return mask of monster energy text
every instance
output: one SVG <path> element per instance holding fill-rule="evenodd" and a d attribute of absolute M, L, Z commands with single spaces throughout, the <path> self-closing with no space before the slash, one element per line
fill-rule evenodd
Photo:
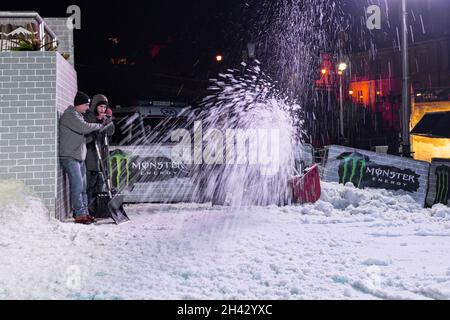
<path fill-rule="evenodd" d="M 400 181 L 416 183 L 416 176 L 414 175 L 396 172 L 397 171 L 391 171 L 390 169 L 384 170 L 380 168 L 371 168 L 367 167 L 366 172 L 373 176 L 376 176 L 376 179 L 380 179 L 384 181 L 384 182 L 389 181 L 396 183 L 403 183 Z M 396 179 L 399 181 L 394 181 L 392 180 Z"/>
<path fill-rule="evenodd" d="M 150 169 L 159 170 L 163 170 L 163 169 L 167 170 L 172 169 L 172 170 L 177 169 L 181 169 L 183 168 L 183 164 L 170 161 L 159 162 L 151 161 L 143 161 L 138 163 L 134 162 L 132 164 L 132 169 L 142 170 L 144 171 Z"/>
<path fill-rule="evenodd" d="M 402 169 L 390 166 L 379 165 L 371 161 L 368 156 L 356 152 L 354 153 L 344 153 L 336 158 L 342 162 L 339 168 L 340 183 L 345 184 L 349 182 L 353 183 L 358 188 L 372 187 L 377 188 L 384 188 L 394 190 L 403 190 L 411 192 L 417 192 L 420 186 L 419 175 L 408 169 Z"/>

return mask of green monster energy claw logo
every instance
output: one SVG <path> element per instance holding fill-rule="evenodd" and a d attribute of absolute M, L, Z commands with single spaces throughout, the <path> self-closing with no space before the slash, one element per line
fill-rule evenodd
<path fill-rule="evenodd" d="M 449 204 L 448 203 L 449 197 L 449 176 L 450 168 L 446 166 L 442 165 L 443 166 L 439 166 L 436 170 L 436 179 L 437 177 L 436 186 L 436 197 L 434 203 L 435 204 L 441 203 L 445 205 Z"/>
<path fill-rule="evenodd" d="M 349 182 L 353 183 L 355 187 L 360 188 L 362 183 L 368 159 L 367 157 L 361 154 L 357 153 L 344 153 L 336 158 L 344 161 L 343 162 L 339 169 L 339 175 L 340 179 L 339 183 L 345 184 Z"/>
<path fill-rule="evenodd" d="M 115 150 L 108 158 L 108 162 L 111 181 L 113 182 L 119 190 L 121 186 L 121 180 L 125 173 L 126 183 L 125 187 L 129 187 L 130 173 L 130 158 L 127 154 L 120 150 Z M 122 168 L 122 164 L 124 164 L 124 173 Z M 113 174 L 116 178 L 114 180 Z"/>

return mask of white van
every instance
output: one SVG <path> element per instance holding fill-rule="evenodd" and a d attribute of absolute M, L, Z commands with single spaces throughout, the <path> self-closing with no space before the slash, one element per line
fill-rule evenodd
<path fill-rule="evenodd" d="M 113 109 L 113 120 L 116 127 L 115 133 L 110 140 L 110 153 L 107 162 L 108 170 L 113 187 L 124 196 L 124 203 L 150 203 L 197 202 L 200 198 L 200 192 L 193 181 L 194 167 L 173 161 L 172 156 L 172 148 L 176 145 L 170 141 L 171 130 L 180 129 L 188 129 L 187 114 L 188 106 L 182 103 L 162 102 L 153 101 L 130 107 Z"/>

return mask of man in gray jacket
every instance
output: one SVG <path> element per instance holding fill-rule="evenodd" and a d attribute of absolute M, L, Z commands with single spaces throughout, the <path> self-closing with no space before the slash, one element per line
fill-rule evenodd
<path fill-rule="evenodd" d="M 88 202 L 86 190 L 87 186 L 86 168 L 85 164 L 86 154 L 86 136 L 96 131 L 103 129 L 107 124 L 101 124 L 87 123 L 82 115 L 89 109 L 90 99 L 84 92 L 77 92 L 74 102 L 74 106 L 70 106 L 66 109 L 61 118 L 59 124 L 59 154 L 61 166 L 68 175 L 70 184 L 70 195 L 72 204 L 73 214 L 76 223 L 89 224 L 95 220 L 88 214 Z"/>

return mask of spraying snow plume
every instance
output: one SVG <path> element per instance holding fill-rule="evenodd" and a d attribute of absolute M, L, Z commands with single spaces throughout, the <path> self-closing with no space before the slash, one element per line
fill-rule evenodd
<path fill-rule="evenodd" d="M 238 70 L 230 70 L 225 74 L 220 74 L 211 87 L 211 95 L 204 100 L 199 109 L 193 110 L 182 130 L 171 126 L 167 120 L 148 132 L 143 128 L 141 138 L 135 138 L 133 144 L 151 146 L 153 150 L 168 143 L 177 144 L 172 150 L 171 158 L 177 163 L 182 163 L 180 173 L 190 181 L 195 181 L 196 191 L 193 196 L 200 194 L 203 201 L 210 200 L 219 204 L 227 203 L 236 206 L 251 204 L 284 204 L 289 202 L 288 180 L 294 172 L 295 164 L 294 154 L 297 146 L 305 136 L 305 122 L 310 128 L 315 123 L 314 103 L 309 103 L 314 97 L 314 80 L 320 66 L 320 52 L 333 47 L 343 24 L 340 7 L 333 0 L 282 0 L 275 3 L 271 1 L 259 2 L 255 26 L 259 31 L 253 38 L 254 42 L 258 42 L 259 52 L 263 43 L 267 47 L 260 53 L 263 63 L 253 60 Z M 186 199 L 179 195 L 187 193 L 181 182 L 171 186 L 170 193 L 173 199 Z M 159 131 L 159 126 L 171 134 L 161 137 L 151 133 Z M 148 179 L 141 175 L 140 180 Z M 140 152 L 134 151 L 133 157 Z M 165 181 L 156 183 L 162 185 Z"/>
<path fill-rule="evenodd" d="M 328 134 L 326 130 L 328 123 L 333 123 L 333 105 L 328 98 L 323 96 L 323 92 L 316 90 L 315 81 L 319 79 L 324 53 L 332 55 L 334 59 L 338 59 L 345 54 L 348 47 L 349 36 L 348 32 L 349 24 L 349 16 L 344 12 L 345 2 L 337 0 L 267 0 L 265 1 L 256 1 L 252 4 L 257 11 L 254 18 L 254 27 L 248 36 L 250 41 L 258 44 L 258 57 L 262 62 L 265 71 L 275 79 L 287 94 L 298 102 L 301 106 L 302 117 L 305 122 L 303 128 L 305 132 L 304 140 L 310 142 L 328 140 Z"/>
<path fill-rule="evenodd" d="M 236 206 L 247 205 L 286 204 L 289 200 L 288 179 L 292 176 L 294 169 L 294 150 L 299 141 L 300 131 L 302 121 L 297 117 L 300 108 L 298 104 L 293 103 L 277 89 L 275 84 L 261 70 L 257 60 L 254 65 L 248 66 L 243 63 L 243 70 L 231 70 L 226 74 L 220 74 L 220 79 L 214 81 L 210 89 L 214 93 L 204 100 L 201 111 L 195 118 L 195 122 L 202 122 L 203 148 L 202 168 L 198 172 L 197 180 L 203 184 L 203 193 L 206 199 L 212 199 L 213 203 Z"/>
<path fill-rule="evenodd" d="M 348 26 L 347 18 L 343 11 L 341 2 L 333 0 L 280 0 L 275 2 L 269 1 L 263 2 L 258 17 L 259 21 L 256 26 L 260 31 L 255 40 L 264 45 L 263 52 L 263 61 L 272 76 L 291 94 L 302 99 L 312 94 L 314 87 L 314 81 L 319 73 L 321 60 L 320 52 L 335 52 L 339 53 L 342 49 L 345 41 L 345 31 Z"/>
<path fill-rule="evenodd" d="M 125 135 L 133 141 L 127 143 L 135 146 L 130 150 L 128 168 L 134 170 L 134 174 L 124 170 L 116 174 L 118 180 L 125 180 L 147 200 L 155 190 L 166 190 L 164 202 L 195 201 L 211 201 L 215 203 L 236 206 L 251 204 L 286 204 L 289 199 L 288 181 L 294 172 L 294 151 L 300 141 L 302 122 L 299 116 L 301 108 L 277 88 L 277 84 L 262 72 L 258 61 L 248 65 L 242 64 L 240 70 L 228 70 L 228 73 L 219 75 L 219 79 L 213 80 L 210 89 L 211 95 L 205 98 L 198 108 L 186 109 L 177 117 L 180 121 L 168 118 L 154 127 L 146 127 L 145 123 L 131 135 Z M 128 131 L 135 121 L 132 116 L 118 123 L 118 131 Z M 147 160 L 156 154 L 161 155 L 159 160 Z M 110 172 L 119 172 L 113 165 Z"/>

